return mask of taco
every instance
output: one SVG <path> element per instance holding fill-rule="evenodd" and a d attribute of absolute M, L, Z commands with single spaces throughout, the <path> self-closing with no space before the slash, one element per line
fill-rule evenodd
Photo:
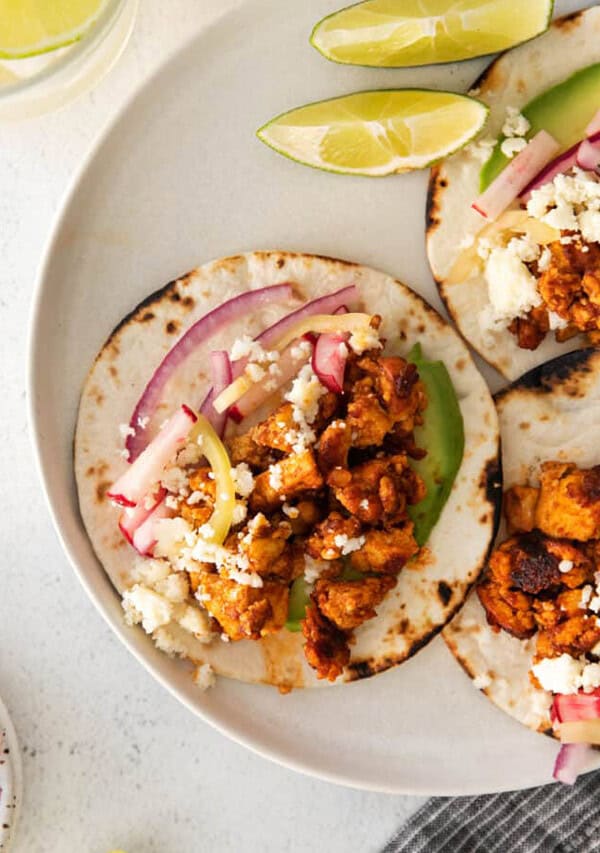
<path fill-rule="evenodd" d="M 444 302 L 462 334 L 483 357 L 511 381 L 537 365 L 561 354 L 597 341 L 600 324 L 600 8 L 593 7 L 553 22 L 547 33 L 500 56 L 475 84 L 474 93 L 491 108 L 485 136 L 433 169 L 429 186 L 427 248 L 430 264 Z"/>
<path fill-rule="evenodd" d="M 591 348 L 570 353 L 533 370 L 495 398 L 500 419 L 504 484 L 504 520 L 485 572 L 460 613 L 443 631 L 446 643 L 476 684 L 496 705 L 530 728 L 555 735 L 565 743 L 580 741 L 599 743 L 600 693 L 600 452 L 596 438 L 600 414 L 600 352 Z M 574 760 L 585 758 L 585 750 L 580 746 L 562 753 L 556 776 L 564 781 L 574 780 Z"/>
<path fill-rule="evenodd" d="M 75 437 L 75 469 L 82 518 L 99 560 L 122 596 L 127 621 L 141 624 L 162 650 L 194 661 L 198 683 L 207 684 L 214 673 L 289 688 L 362 678 L 400 663 L 429 641 L 457 610 L 483 566 L 493 534 L 498 495 L 498 426 L 492 399 L 460 338 L 419 296 L 385 274 L 341 260 L 277 252 L 257 252 L 208 263 L 150 296 L 119 324 L 98 355 L 83 389 Z"/>

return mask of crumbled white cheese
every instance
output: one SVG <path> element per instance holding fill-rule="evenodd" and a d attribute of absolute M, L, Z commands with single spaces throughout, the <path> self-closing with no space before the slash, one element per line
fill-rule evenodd
<path fill-rule="evenodd" d="M 366 540 L 364 536 L 360 536 L 352 538 L 349 537 L 345 534 L 337 534 L 334 538 L 334 543 L 341 551 L 342 556 L 345 556 L 353 552 L 361 549 L 364 545 Z"/>
<path fill-rule="evenodd" d="M 302 367 L 291 388 L 284 398 L 293 404 L 293 420 L 301 426 L 312 423 L 318 414 L 319 400 L 326 392 L 325 388 L 320 382 L 313 370 L 311 365 L 307 364 Z"/>
<path fill-rule="evenodd" d="M 269 485 L 273 490 L 278 491 L 282 488 L 282 473 L 281 466 L 276 463 L 269 466 Z"/>
<path fill-rule="evenodd" d="M 487 674 L 483 673 L 477 675 L 473 680 L 473 684 L 477 689 L 481 690 L 485 689 L 490 686 L 492 682 L 490 676 Z"/>
<path fill-rule="evenodd" d="M 600 663 L 590 663 L 585 665 L 580 679 L 580 687 L 586 692 L 590 692 L 600 686 Z"/>
<path fill-rule="evenodd" d="M 243 358 L 249 359 L 249 361 L 261 364 L 267 364 L 276 362 L 280 355 L 278 351 L 268 351 L 264 350 L 260 342 L 246 335 L 235 341 L 230 351 L 230 356 L 232 361 L 237 361 Z"/>
<path fill-rule="evenodd" d="M 179 516 L 174 518 L 165 518 L 157 521 L 154 528 L 157 541 L 154 550 L 154 554 L 159 557 L 176 558 L 182 546 L 186 539 L 186 534 L 191 533 L 191 528 L 187 521 Z"/>
<path fill-rule="evenodd" d="M 290 518 L 294 519 L 298 518 L 300 513 L 299 509 L 288 504 L 284 503 L 282 507 L 283 513 Z"/>
<path fill-rule="evenodd" d="M 205 523 L 198 528 L 198 535 L 202 538 L 209 542 L 214 540 L 215 534 L 215 530 L 213 526 L 209 523 Z"/>
<path fill-rule="evenodd" d="M 184 467 L 197 464 L 202 458 L 203 454 L 197 442 L 186 445 L 177 455 L 176 462 L 177 466 Z"/>
<path fill-rule="evenodd" d="M 215 674 L 210 664 L 202 664 L 195 669 L 193 677 L 193 681 L 199 689 L 204 690 L 208 689 L 214 685 L 216 680 Z"/>
<path fill-rule="evenodd" d="M 247 503 L 244 501 L 236 501 L 233 511 L 232 516 L 232 523 L 234 526 L 240 524 L 246 519 L 248 510 L 247 507 Z"/>
<path fill-rule="evenodd" d="M 261 381 L 266 375 L 266 371 L 256 363 L 251 362 L 246 365 L 245 369 L 245 373 L 251 381 L 256 383 Z"/>
<path fill-rule="evenodd" d="M 156 645 L 159 650 L 171 657 L 175 655 L 185 657 L 187 653 L 186 647 L 182 640 L 174 635 L 173 631 L 168 627 L 162 626 L 155 630 L 152 635 Z"/>
<path fill-rule="evenodd" d="M 304 578 L 307 584 L 313 584 L 321 575 L 324 570 L 330 567 L 330 564 L 324 560 L 317 560 L 305 553 L 304 556 Z"/>
<path fill-rule="evenodd" d="M 295 360 L 299 360 L 308 358 L 312 353 L 313 346 L 310 341 L 302 340 L 297 343 L 293 345 L 290 351 L 291 356 Z"/>
<path fill-rule="evenodd" d="M 588 604 L 588 609 L 592 612 L 596 614 L 600 612 L 600 595 L 594 595 L 590 600 Z"/>
<path fill-rule="evenodd" d="M 165 499 L 165 504 L 168 508 L 176 510 L 179 505 L 178 499 L 174 495 L 168 494 Z"/>
<path fill-rule="evenodd" d="M 548 311 L 549 329 L 553 331 L 563 329 L 568 326 L 568 321 L 563 318 L 558 314 L 552 311 Z M 568 562 L 567 560 L 562 562 Z"/>
<path fill-rule="evenodd" d="M 536 286 L 536 280 L 525 264 L 524 259 L 530 257 L 531 241 L 512 239 L 506 248 L 493 248 L 485 266 L 485 276 L 488 287 L 489 305 L 481 312 L 480 319 L 482 325 L 492 328 L 505 325 L 516 317 L 523 316 L 532 308 L 541 304 L 542 300 Z"/>
<path fill-rule="evenodd" d="M 584 664 L 567 654 L 563 654 L 557 658 L 543 659 L 532 667 L 532 671 L 544 689 L 554 693 L 569 694 L 576 693 L 579 688 L 579 683 L 583 672 Z"/>
<path fill-rule="evenodd" d="M 138 427 L 142 430 L 146 429 L 150 421 L 150 417 L 146 416 L 142 417 L 141 416 L 137 418 L 137 423 Z"/>
<path fill-rule="evenodd" d="M 185 601 L 189 594 L 189 586 L 186 574 L 181 572 L 176 572 L 155 584 L 156 591 L 173 603 L 181 603 Z"/>
<path fill-rule="evenodd" d="M 116 451 L 119 456 L 127 461 L 129 461 L 130 457 L 130 451 L 126 448 Z"/>
<path fill-rule="evenodd" d="M 501 144 L 501 151 L 503 155 L 509 159 L 511 159 L 527 147 L 527 140 L 522 137 L 506 137 Z"/>
<path fill-rule="evenodd" d="M 558 174 L 552 181 L 533 191 L 527 205 L 529 215 L 557 229 L 580 232 L 583 238 L 589 242 L 598 242 L 600 238 L 600 182 L 592 175 L 576 169 L 573 174 Z"/>
<path fill-rule="evenodd" d="M 134 429 L 127 424 L 119 424 L 119 430 L 120 434 L 123 439 L 127 438 L 129 436 L 135 436 L 136 433 Z"/>
<path fill-rule="evenodd" d="M 463 150 L 479 162 L 486 162 L 489 158 L 496 144 L 496 139 L 489 137 L 482 137 L 469 145 Z"/>
<path fill-rule="evenodd" d="M 539 272 L 543 272 L 547 270 L 550 264 L 551 258 L 551 253 L 550 249 L 546 245 L 542 250 L 539 258 L 537 264 Z"/>
<path fill-rule="evenodd" d="M 147 586 L 153 586 L 168 577 L 172 570 L 170 563 L 166 560 L 145 558 L 137 560 L 134 564 L 133 577 L 134 581 L 141 583 Z"/>
<path fill-rule="evenodd" d="M 185 471 L 181 468 L 177 466 L 172 466 L 165 471 L 161 478 L 161 484 L 170 492 L 174 494 L 179 494 L 187 490 L 189 493 L 188 484 L 188 477 Z"/>
<path fill-rule="evenodd" d="M 364 510 L 368 510 L 370 505 L 369 502 L 368 498 L 364 498 L 359 502 L 359 507 Z"/>
<path fill-rule="evenodd" d="M 360 355 L 366 351 L 373 349 L 379 349 L 383 346 L 379 338 L 379 332 L 370 326 L 367 328 L 360 328 L 352 333 L 348 342 L 349 346 L 356 354 Z"/>
<path fill-rule="evenodd" d="M 194 490 L 189 496 L 185 502 L 190 506 L 194 506 L 201 502 L 211 500 L 210 496 L 206 492 L 202 490 Z"/>
<path fill-rule="evenodd" d="M 132 625 L 141 622 L 144 629 L 147 633 L 151 633 L 159 627 L 167 624 L 171 621 L 173 613 L 173 605 L 168 599 L 154 591 L 137 583 L 131 589 L 124 591 L 122 605 L 125 611 L 125 617 L 128 624 Z"/>
<path fill-rule="evenodd" d="M 178 620 L 179 624 L 187 631 L 203 642 L 209 642 L 212 636 L 209 618 L 205 611 L 196 606 L 188 605 Z"/>
<path fill-rule="evenodd" d="M 581 591 L 581 595 L 580 602 L 578 607 L 582 609 L 586 609 L 587 605 L 591 598 L 593 591 L 592 586 L 588 584 L 583 587 Z"/>
<path fill-rule="evenodd" d="M 524 115 L 522 115 L 518 108 L 511 106 L 507 106 L 505 121 L 502 128 L 502 134 L 507 137 L 523 137 L 527 134 L 531 127 L 530 123 Z"/>
<path fill-rule="evenodd" d="M 249 586 L 253 588 L 261 588 L 263 585 L 263 580 L 258 574 L 246 571 L 241 571 L 230 568 L 228 570 L 228 576 L 230 580 L 232 580 L 241 585 Z"/>
<path fill-rule="evenodd" d="M 572 570 L 574 563 L 570 560 L 563 559 L 558 563 L 558 568 L 561 573 L 566 573 Z"/>
<path fill-rule="evenodd" d="M 254 487 L 254 477 L 247 463 L 242 462 L 236 466 L 231 468 L 231 475 L 236 493 L 246 499 L 251 493 Z"/>

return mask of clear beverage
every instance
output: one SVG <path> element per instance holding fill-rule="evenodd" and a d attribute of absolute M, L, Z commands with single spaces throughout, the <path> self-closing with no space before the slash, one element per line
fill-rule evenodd
<path fill-rule="evenodd" d="M 132 31 L 139 0 L 109 0 L 98 19 L 80 41 L 47 53 L 23 59 L 6 60 L 0 59 L 0 121 L 25 119 L 58 109 L 98 83 L 110 69 L 122 53 Z"/>

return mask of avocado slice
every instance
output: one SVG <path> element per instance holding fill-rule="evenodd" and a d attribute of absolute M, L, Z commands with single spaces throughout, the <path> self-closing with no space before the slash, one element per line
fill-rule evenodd
<path fill-rule="evenodd" d="M 427 361 L 423 356 L 420 344 L 416 344 L 409 353 L 408 360 L 417 366 L 420 378 L 425 386 L 428 402 L 424 415 L 424 423 L 414 429 L 415 444 L 427 450 L 427 455 L 422 460 L 413 460 L 410 465 L 423 479 L 427 489 L 425 498 L 416 505 L 408 507 L 408 513 L 414 524 L 414 537 L 421 548 L 427 541 L 432 530 L 436 523 L 449 496 L 455 479 L 462 462 L 464 450 L 464 424 L 455 390 L 445 365 L 440 361 Z"/>
<path fill-rule="evenodd" d="M 544 92 L 527 104 L 521 111 L 531 124 L 527 139 L 531 138 L 543 128 L 561 144 L 561 150 L 566 150 L 585 137 L 585 129 L 600 106 L 600 63 L 595 63 L 578 71 L 562 82 Z M 505 137 L 501 136 L 489 158 L 483 166 L 480 173 L 480 189 L 482 193 L 506 166 L 510 162 L 500 150 Z"/>

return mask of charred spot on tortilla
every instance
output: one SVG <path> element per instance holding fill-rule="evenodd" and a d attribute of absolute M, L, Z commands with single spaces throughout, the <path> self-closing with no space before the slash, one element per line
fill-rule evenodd
<path fill-rule="evenodd" d="M 545 363 L 533 368 L 509 386 L 493 396 L 498 406 L 507 396 L 512 396 L 520 390 L 533 391 L 542 394 L 551 394 L 558 388 L 562 388 L 568 381 L 572 380 L 576 382 L 579 377 L 587 376 L 594 371 L 593 362 L 600 352 L 592 347 L 573 351 L 564 355 L 559 356 Z M 578 392 L 573 396 L 585 396 Z"/>
<path fill-rule="evenodd" d="M 431 171 L 427 192 L 425 217 L 427 234 L 431 233 L 440 225 L 440 198 L 442 190 L 447 187 L 447 182 L 444 178 L 440 177 L 441 172 L 439 167 L 434 166 Z"/>
<path fill-rule="evenodd" d="M 558 18 L 553 24 L 559 29 L 567 31 L 579 27 L 583 22 L 583 10 L 579 10 Z"/>
<path fill-rule="evenodd" d="M 176 321 L 171 320 L 166 323 L 165 328 L 165 332 L 169 335 L 175 334 L 178 331 L 179 325 Z"/>
<path fill-rule="evenodd" d="M 444 581 L 439 581 L 437 588 L 438 595 L 445 607 L 449 602 L 452 597 L 453 592 L 451 587 Z"/>

